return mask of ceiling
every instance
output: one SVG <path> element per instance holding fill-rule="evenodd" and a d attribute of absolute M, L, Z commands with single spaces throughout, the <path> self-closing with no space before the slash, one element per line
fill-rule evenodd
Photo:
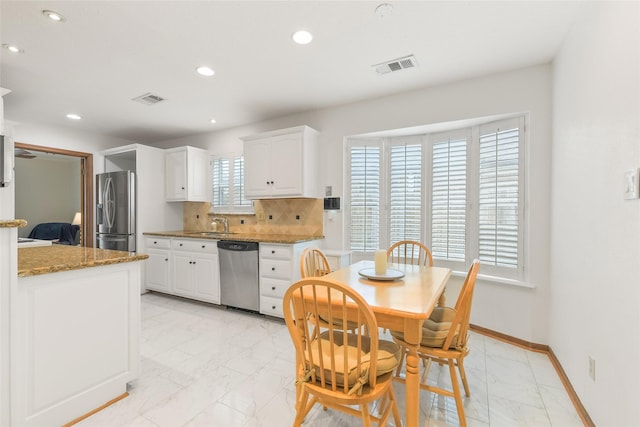
<path fill-rule="evenodd" d="M 12 1 L 0 1 L 0 41 L 25 50 L 17 54 L 1 48 L 0 86 L 12 90 L 4 98 L 6 119 L 15 122 L 54 124 L 146 143 L 223 129 L 304 111 L 312 110 L 547 62 L 555 56 L 574 17 L 578 3 L 574 1 L 388 1 L 394 9 L 383 18 L 374 13 L 381 1 Z M 416 56 L 418 67 L 378 76 L 372 65 L 411 54 Z M 309 45 L 297 45 L 291 41 L 292 32 L 301 28 L 310 30 L 315 38 Z M 166 99 L 150 107 L 131 100 L 148 92 Z M 65 22 L 53 22 L 41 13 L 47 8 L 65 16 Z M 213 77 L 204 77 L 194 72 L 198 65 L 208 65 L 216 71 Z M 78 113 L 83 119 L 73 121 L 64 117 L 68 113 Z"/>

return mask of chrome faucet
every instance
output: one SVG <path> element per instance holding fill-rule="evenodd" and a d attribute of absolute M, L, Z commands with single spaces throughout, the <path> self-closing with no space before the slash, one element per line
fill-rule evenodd
<path fill-rule="evenodd" d="M 229 231 L 229 222 L 227 217 L 214 217 L 212 220 L 211 225 L 213 226 L 217 223 L 221 223 L 223 226 L 223 233 L 228 233 Z M 217 230 L 217 225 L 216 227 L 216 232 Z"/>

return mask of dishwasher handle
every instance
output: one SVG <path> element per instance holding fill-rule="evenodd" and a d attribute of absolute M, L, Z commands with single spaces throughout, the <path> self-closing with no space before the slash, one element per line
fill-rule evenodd
<path fill-rule="evenodd" d="M 258 242 L 227 241 L 218 241 L 217 246 L 220 249 L 231 251 L 240 252 L 254 251 L 258 251 Z"/>

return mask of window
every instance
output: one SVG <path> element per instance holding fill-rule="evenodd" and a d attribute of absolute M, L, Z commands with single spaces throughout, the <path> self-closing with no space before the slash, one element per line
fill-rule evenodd
<path fill-rule="evenodd" d="M 435 262 L 463 272 L 475 257 L 482 262 L 483 274 L 517 280 L 522 279 L 524 270 L 523 256 L 525 223 L 524 210 L 524 116 L 470 127 L 438 133 L 425 133 L 420 135 L 371 139 L 351 139 L 347 141 L 348 166 L 345 178 L 347 189 L 346 199 L 348 238 L 347 246 L 354 252 L 354 258 L 367 256 L 376 249 L 384 248 L 400 240 L 416 240 L 424 242 L 431 249 Z"/>
<path fill-rule="evenodd" d="M 225 155 L 227 156 L 212 156 L 211 160 L 212 174 L 212 211 L 219 212 L 251 212 L 253 208 L 251 201 L 244 198 L 244 161 L 242 156 Z"/>

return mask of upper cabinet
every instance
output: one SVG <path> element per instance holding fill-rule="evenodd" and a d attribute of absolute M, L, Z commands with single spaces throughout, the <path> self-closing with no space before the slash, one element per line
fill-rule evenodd
<path fill-rule="evenodd" d="M 165 199 L 168 201 L 192 201 L 205 202 L 210 200 L 210 189 L 208 183 L 208 170 L 209 154 L 207 150 L 186 146 L 166 150 L 165 155 Z"/>
<path fill-rule="evenodd" d="M 301 197 L 317 198 L 321 196 L 318 186 L 317 150 L 318 150 L 317 131 L 307 126 L 300 126 L 292 128 L 258 134 L 241 138 L 244 142 L 244 163 L 245 197 L 251 199 Z"/>

